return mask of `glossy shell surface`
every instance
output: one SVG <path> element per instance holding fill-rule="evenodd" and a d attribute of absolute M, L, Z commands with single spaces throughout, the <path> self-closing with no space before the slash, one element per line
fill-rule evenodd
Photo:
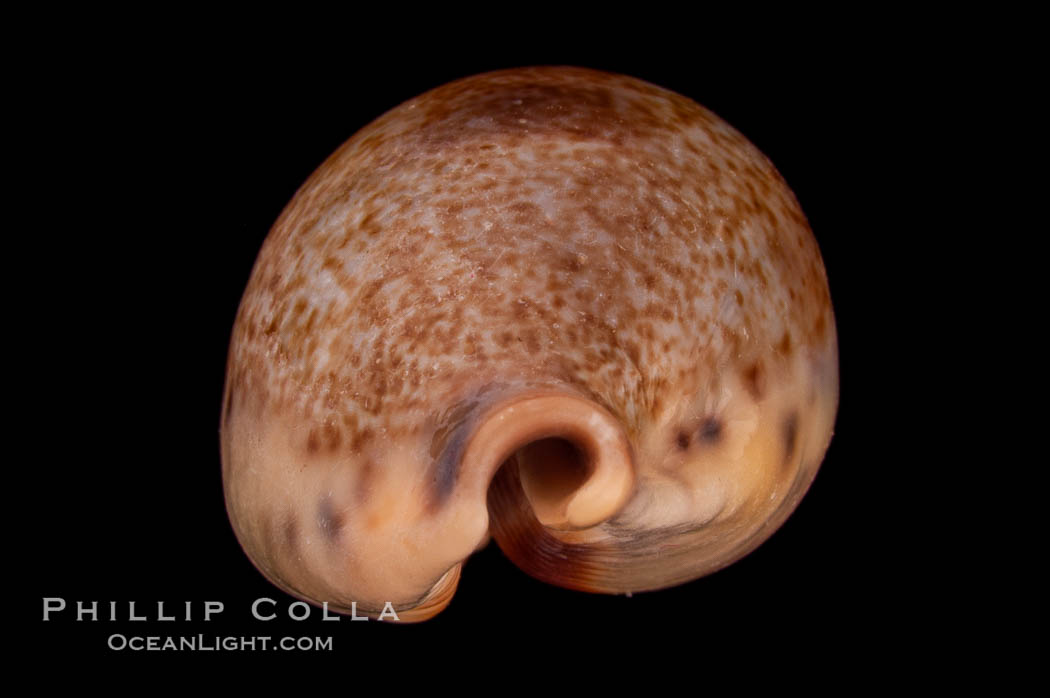
<path fill-rule="evenodd" d="M 319 167 L 283 211 L 263 245 L 238 313 L 232 337 L 222 418 L 223 476 L 230 519 L 245 551 L 268 578 L 297 597 L 377 614 L 388 600 L 410 620 L 429 616 L 449 602 L 464 559 L 492 534 L 510 557 L 530 574 L 562 586 L 610 593 L 657 589 L 693 579 L 735 561 L 767 538 L 796 507 L 816 473 L 831 436 L 839 391 L 835 326 L 822 258 L 799 204 L 772 164 L 736 130 L 690 99 L 633 78 L 576 68 L 531 68 L 495 72 L 453 82 L 400 105 L 358 132 Z M 581 471 L 549 486 L 573 488 L 588 477 L 587 439 L 547 428 L 486 463 L 466 457 L 483 424 L 526 395 L 578 398 L 620 428 L 630 472 L 624 495 L 603 520 L 584 527 L 542 525 L 532 510 L 544 495 L 522 491 L 551 481 L 537 458 Z"/>

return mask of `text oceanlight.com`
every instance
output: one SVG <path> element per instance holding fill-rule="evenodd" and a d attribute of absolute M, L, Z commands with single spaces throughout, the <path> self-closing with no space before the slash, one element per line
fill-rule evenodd
<path fill-rule="evenodd" d="M 106 642 L 110 650 L 151 651 L 262 651 L 273 650 L 296 651 L 331 651 L 333 647 L 333 637 L 294 637 L 288 636 L 276 638 L 267 636 L 242 637 L 234 636 L 206 636 L 202 634 L 194 636 L 165 637 L 155 636 L 128 636 L 121 634 L 112 634 Z"/>

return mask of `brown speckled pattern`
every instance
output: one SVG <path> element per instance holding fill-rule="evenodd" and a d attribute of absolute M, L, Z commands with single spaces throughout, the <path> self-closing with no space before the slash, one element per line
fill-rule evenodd
<path fill-rule="evenodd" d="M 409 605 L 479 541 L 467 539 L 488 527 L 474 515 L 448 513 L 471 486 L 453 458 L 435 466 L 483 396 L 528 386 L 562 386 L 596 401 L 621 420 L 635 449 L 639 493 L 621 515 L 593 532 L 570 535 L 570 544 L 627 549 L 645 539 L 639 530 L 690 531 L 707 521 L 733 544 L 655 584 L 633 570 L 624 584 L 595 584 L 603 590 L 625 591 L 675 583 L 725 564 L 760 542 L 790 513 L 812 479 L 827 444 L 837 401 L 837 357 L 833 316 L 821 256 L 796 199 L 768 160 L 737 131 L 691 100 L 632 78 L 573 68 L 535 68 L 484 74 L 437 88 L 388 112 L 352 137 L 309 178 L 280 216 L 263 246 L 240 308 L 231 345 L 223 428 L 224 474 L 231 517 L 243 545 L 265 574 L 305 598 Z M 737 462 L 747 455 L 756 474 L 728 482 L 716 461 Z M 441 558 L 418 572 L 409 561 L 417 550 L 437 547 Z M 386 590 L 375 569 L 386 565 L 407 581 Z M 675 488 L 678 493 L 659 515 L 642 511 Z M 465 529 L 462 543 L 447 543 Z"/>

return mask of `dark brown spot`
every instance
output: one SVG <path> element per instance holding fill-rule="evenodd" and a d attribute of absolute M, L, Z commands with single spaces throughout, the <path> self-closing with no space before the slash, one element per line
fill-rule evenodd
<path fill-rule="evenodd" d="M 324 440 L 329 451 L 336 451 L 341 443 L 341 431 L 337 425 L 330 423 L 324 426 L 323 430 L 324 436 Z"/>
<path fill-rule="evenodd" d="M 688 450 L 690 443 L 690 438 L 688 433 L 683 430 L 678 432 L 676 439 L 676 444 L 680 450 Z"/>
<path fill-rule="evenodd" d="M 477 399 L 469 399 L 458 403 L 439 417 L 438 426 L 433 435 L 429 451 L 432 460 L 431 483 L 432 504 L 436 508 L 446 499 L 454 487 L 458 474 L 460 462 L 470 433 L 473 426 L 472 414 L 478 405 Z"/>
<path fill-rule="evenodd" d="M 797 441 L 798 429 L 798 412 L 793 412 L 784 420 L 783 431 L 783 437 L 785 445 L 785 451 L 784 462 L 786 466 L 794 454 Z"/>
<path fill-rule="evenodd" d="M 320 447 L 320 439 L 316 429 L 311 429 L 308 436 L 306 446 L 307 452 L 312 455 L 317 453 Z"/>
<path fill-rule="evenodd" d="M 764 369 L 761 362 L 755 362 L 746 368 L 742 374 L 744 384 L 749 393 L 756 401 L 761 399 L 764 395 L 766 378 Z"/>
<path fill-rule="evenodd" d="M 232 388 L 227 392 L 226 403 L 224 407 L 223 424 L 228 426 L 232 412 L 234 398 L 234 394 Z"/>
<path fill-rule="evenodd" d="M 814 336 L 821 338 L 825 335 L 827 324 L 826 319 L 823 312 L 818 317 L 815 324 L 813 332 Z"/>
<path fill-rule="evenodd" d="M 357 452 L 361 450 L 373 438 L 373 431 L 371 427 L 364 427 L 355 434 L 351 442 L 351 447 L 352 451 Z"/>
<path fill-rule="evenodd" d="M 317 520 L 319 528 L 325 540 L 330 543 L 334 543 L 338 538 L 345 523 L 345 518 L 342 512 L 335 509 L 331 496 L 326 495 L 319 503 Z"/>
<path fill-rule="evenodd" d="M 700 427 L 698 435 L 701 441 L 708 443 L 714 443 L 720 440 L 723 428 L 721 421 L 715 417 L 708 417 L 703 422 Z"/>
<path fill-rule="evenodd" d="M 458 477 L 460 464 L 467 440 L 469 430 L 466 425 L 461 425 L 449 434 L 443 448 L 433 463 L 430 481 L 431 485 L 432 503 L 435 509 L 446 500 L 451 493 Z"/>

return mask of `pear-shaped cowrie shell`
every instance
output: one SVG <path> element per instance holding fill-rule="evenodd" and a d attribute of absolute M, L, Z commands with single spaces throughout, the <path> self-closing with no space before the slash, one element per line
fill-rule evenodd
<path fill-rule="evenodd" d="M 634 78 L 577 68 L 528 68 L 479 75 L 439 87 L 388 112 L 356 134 L 317 169 L 283 211 L 263 245 L 238 313 L 232 337 L 221 428 L 224 485 L 231 522 L 247 554 L 268 578 L 291 594 L 336 608 L 378 614 L 389 601 L 404 621 L 437 614 L 453 596 L 463 561 L 492 535 L 513 562 L 540 579 L 572 588 L 615 593 L 663 588 L 699 577 L 737 560 L 765 540 L 795 508 L 814 477 L 830 439 L 838 398 L 837 339 L 824 268 L 814 238 L 793 195 L 769 161 L 737 131 L 691 100 Z"/>

